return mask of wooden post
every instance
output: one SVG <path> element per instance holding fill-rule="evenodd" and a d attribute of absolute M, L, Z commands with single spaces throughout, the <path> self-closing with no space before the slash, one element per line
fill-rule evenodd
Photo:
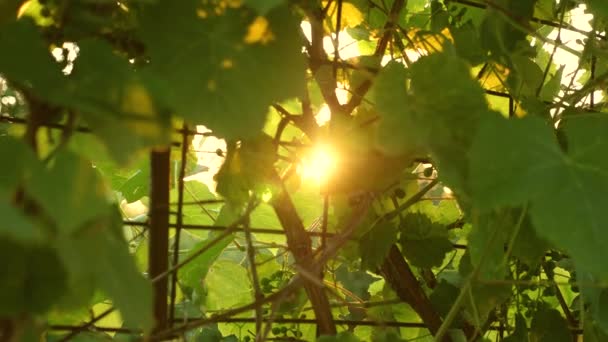
<path fill-rule="evenodd" d="M 170 148 L 163 148 L 151 152 L 151 176 L 149 242 L 149 277 L 152 279 L 168 270 L 169 226 L 169 198 L 170 176 Z M 167 280 L 163 279 L 154 284 L 154 317 L 156 322 L 154 330 L 159 331 L 165 329 L 168 325 L 168 308 L 167 304 L 168 292 Z"/>

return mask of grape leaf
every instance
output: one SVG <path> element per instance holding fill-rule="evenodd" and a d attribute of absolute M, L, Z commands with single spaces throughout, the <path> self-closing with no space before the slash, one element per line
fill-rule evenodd
<path fill-rule="evenodd" d="M 285 0 L 245 0 L 244 3 L 248 6 L 254 9 L 259 13 L 257 14 L 263 15 L 267 14 L 270 10 L 283 4 Z"/>
<path fill-rule="evenodd" d="M 608 289 L 603 289 L 600 293 L 596 305 L 594 305 L 597 313 L 597 324 L 602 328 L 604 332 L 608 332 Z"/>
<path fill-rule="evenodd" d="M 472 141 L 472 133 L 476 131 L 479 119 L 488 109 L 483 90 L 477 81 L 472 79 L 467 64 L 454 53 L 453 47 L 446 45 L 443 52 L 434 54 L 421 58 L 408 69 L 411 80 L 411 86 L 407 93 L 397 96 L 394 89 L 405 89 L 405 84 L 408 73 L 403 66 L 389 63 L 380 73 L 374 87 L 375 102 L 382 119 L 379 130 L 379 142 L 382 147 L 386 140 L 391 151 L 399 150 L 399 143 L 403 144 L 400 151 L 406 153 L 412 150 L 411 146 L 427 146 L 438 166 L 440 176 L 451 189 L 463 196 L 467 194 L 468 164 L 467 153 Z M 389 137 L 393 134 L 405 135 L 404 130 L 408 136 L 403 138 Z M 461 197 L 462 202 L 467 200 Z M 385 94 L 380 96 L 382 90 Z"/>
<path fill-rule="evenodd" d="M 208 273 L 210 268 L 225 248 L 233 241 L 234 237 L 233 235 L 229 235 L 216 243 L 183 267 L 179 272 L 180 281 L 185 285 L 202 292 L 202 287 L 205 282 L 205 278 Z M 211 234 L 208 238 L 193 246 L 190 252 L 186 257 L 190 257 L 193 253 L 197 253 L 202 248 L 206 246 L 217 237 L 216 234 Z"/>
<path fill-rule="evenodd" d="M 277 158 L 276 146 L 273 143 L 273 139 L 266 135 L 260 135 L 253 138 L 244 140 L 238 148 L 229 150 L 224 163 L 217 174 L 216 179 L 218 183 L 217 188 L 217 192 L 231 202 L 238 205 L 242 205 L 249 199 L 250 191 L 259 195 L 266 190 L 273 182 L 273 165 Z"/>
<path fill-rule="evenodd" d="M 388 254 L 391 247 L 397 240 L 397 235 L 399 231 L 397 225 L 392 222 L 383 220 L 374 226 L 359 239 L 359 248 L 361 255 L 361 265 L 362 267 L 371 271 L 376 271 Z"/>
<path fill-rule="evenodd" d="M 525 318 L 520 314 L 515 315 L 515 331 L 504 339 L 505 342 L 528 342 L 528 329 L 527 324 Z"/>
<path fill-rule="evenodd" d="M 608 242 L 608 235 L 601 228 L 608 218 L 608 213 L 602 207 L 604 193 L 608 190 L 608 159 L 602 151 L 608 146 L 608 118 L 600 116 L 590 116 L 567 120 L 560 128 L 566 137 L 567 153 L 562 152 L 550 128 L 540 119 L 535 117 L 513 120 L 491 117 L 482 125 L 471 152 L 474 196 L 477 207 L 483 210 L 488 210 L 494 207 L 530 203 L 530 217 L 538 234 L 557 247 L 565 249 L 579 263 L 586 265 L 588 270 L 605 279 L 608 275 L 608 269 L 599 261 L 608 256 L 604 244 Z"/>
<path fill-rule="evenodd" d="M 483 211 L 506 205 L 518 205 L 528 200 L 538 196 L 548 188 L 559 185 L 559 179 L 551 170 L 559 165 L 561 152 L 550 129 L 540 118 L 532 117 L 508 121 L 499 115 L 493 115 L 484 119 L 471 149 L 471 184 L 475 206 Z M 488 164 L 488 158 L 492 158 L 492 162 Z"/>
<path fill-rule="evenodd" d="M 548 249 L 552 246 L 544 239 L 538 236 L 538 235 L 531 223 L 529 215 L 526 216 L 513 242 L 512 255 L 516 257 L 531 268 L 537 267 Z"/>
<path fill-rule="evenodd" d="M 598 324 L 591 319 L 584 319 L 584 326 L 583 337 L 584 341 L 595 342 L 602 342 L 608 340 L 608 335 L 603 329 L 598 326 Z"/>
<path fill-rule="evenodd" d="M 53 61 L 47 46 L 33 24 L 30 20 L 20 20 L 3 26 L 0 32 L 0 45 L 4 51 L 11 51 L 7 53 L 0 54 L 0 72 L 4 77 L 18 85 L 24 89 L 31 89 L 36 95 L 54 102 L 57 100 L 54 95 L 58 95 L 58 90 L 63 89 L 65 82 L 59 65 Z"/>
<path fill-rule="evenodd" d="M 533 317 L 530 328 L 530 342 L 563 342 L 572 341 L 572 335 L 569 329 L 566 321 L 557 310 L 542 308 L 536 312 Z"/>
<path fill-rule="evenodd" d="M 62 232 L 67 233 L 75 231 L 82 225 L 89 221 L 109 214 L 108 200 L 104 186 L 99 175 L 89 162 L 70 152 L 62 152 L 56 157 L 48 170 L 39 170 L 32 177 L 31 181 L 25 185 L 27 191 L 42 207 L 47 215 L 54 219 L 56 225 Z"/>
<path fill-rule="evenodd" d="M 455 286 L 444 279 L 442 279 L 434 289 L 429 298 L 433 306 L 442 317 L 446 316 L 451 308 L 459 293 L 459 289 Z"/>
<path fill-rule="evenodd" d="M 65 105 L 77 109 L 91 129 L 103 142 L 114 159 L 124 165 L 133 160 L 133 155 L 148 147 L 166 144 L 170 141 L 170 126 L 169 116 L 162 112 L 163 90 L 152 77 L 142 72 L 136 73 L 128 61 L 114 54 L 110 46 L 98 41 L 87 40 L 79 43 L 79 55 L 75 63 L 69 88 L 63 96 L 62 100 Z"/>
<path fill-rule="evenodd" d="M 138 270 L 133 258 L 129 253 L 128 247 L 122 236 L 121 229 L 122 225 L 120 216 L 115 208 L 113 214 L 100 219 L 93 223 L 90 228 L 75 237 L 63 237 L 59 242 L 61 256 L 72 279 L 92 284 L 108 295 L 119 310 L 126 323 L 146 330 L 151 329 L 153 324 L 152 311 L 152 285 Z M 81 290 L 85 295 L 87 291 L 86 287 Z"/>
<path fill-rule="evenodd" d="M 6 316 L 17 315 L 25 313 L 38 314 L 45 313 L 55 303 L 57 298 L 65 294 L 67 290 L 66 271 L 55 250 L 47 246 L 27 247 L 0 237 L 0 257 L 8 261 L 0 270 L 0 314 Z"/>
<path fill-rule="evenodd" d="M 561 65 L 557 71 L 553 74 L 543 87 L 539 95 L 540 99 L 544 101 L 553 101 L 554 97 L 557 96 L 561 88 L 562 77 L 565 65 Z"/>
<path fill-rule="evenodd" d="M 345 289 L 350 291 L 359 298 L 363 300 L 367 300 L 371 297 L 368 291 L 369 285 L 378 279 L 366 272 L 361 270 L 351 269 L 345 264 L 341 264 L 335 271 L 336 279 L 342 283 Z"/>
<path fill-rule="evenodd" d="M 355 335 L 350 332 L 348 332 L 344 331 L 339 333 L 334 336 L 326 336 L 328 335 L 320 336 L 317 340 L 317 342 L 358 342 L 360 341 Z"/>
<path fill-rule="evenodd" d="M 208 294 L 206 300 L 207 307 L 211 310 L 225 309 L 249 303 L 252 299 L 252 290 L 246 268 L 231 261 L 225 260 L 219 260 L 210 267 L 204 282 L 208 289 Z"/>
<path fill-rule="evenodd" d="M 198 202 L 212 200 L 217 198 L 211 193 L 206 185 L 200 182 L 193 180 L 184 183 L 184 195 L 183 199 L 184 203 L 182 210 L 183 222 L 187 224 L 213 225 L 214 221 L 212 212 L 218 208 L 207 204 L 195 204 Z M 170 191 L 170 203 L 178 203 L 178 189 L 175 188 Z"/>
<path fill-rule="evenodd" d="M 43 237 L 42 231 L 35 225 L 27 219 L 28 218 L 16 208 L 4 201 L 0 197 L 0 217 L 2 217 L 2 221 L 0 221 L 0 238 L 7 238 L 24 243 L 41 241 Z"/>
<path fill-rule="evenodd" d="M 469 300 L 465 301 L 465 307 L 467 314 L 471 317 L 479 318 L 479 323 L 483 322 L 487 319 L 489 314 L 497 307 L 502 304 L 510 298 L 512 294 L 510 285 L 485 284 L 480 282 L 474 282 L 472 285 L 471 290 L 473 301 Z M 460 261 L 459 268 L 459 272 L 462 277 L 466 277 L 470 276 L 473 269 L 473 266 L 471 262 L 471 253 L 467 250 Z"/>
<path fill-rule="evenodd" d="M 593 13 L 599 14 L 604 19 L 608 18 L 608 4 L 602 0 L 587 0 L 588 5 L 590 9 Z"/>
<path fill-rule="evenodd" d="M 441 266 L 446 254 L 454 248 L 447 236 L 447 230 L 445 226 L 432 222 L 426 215 L 409 213 L 403 220 L 400 226 L 401 230 L 400 243 L 402 247 L 402 252 L 411 263 L 414 266 L 430 268 L 430 267 Z"/>
<path fill-rule="evenodd" d="M 150 168 L 145 166 L 140 169 L 138 169 L 130 175 L 118 189 L 122 194 L 126 201 L 129 203 L 135 202 L 144 196 L 149 196 L 150 186 L 149 182 L 150 176 Z"/>
<path fill-rule="evenodd" d="M 28 178 L 34 169 L 38 167 L 36 158 L 31 148 L 28 147 L 24 142 L 8 136 L 0 136 L 0 158 L 11 162 L 7 164 L 0 173 L 0 194 L 5 191 L 8 192 L 13 191 L 20 183 Z"/>
<path fill-rule="evenodd" d="M 511 58 L 513 65 L 510 71 L 507 81 L 510 87 L 512 93 L 516 94 L 520 97 L 535 97 L 537 89 L 540 87 L 543 80 L 543 70 L 532 60 L 526 57 L 519 55 L 512 55 Z"/>
<path fill-rule="evenodd" d="M 269 104 L 273 102 L 299 95 L 304 89 L 304 64 L 298 32 L 299 24 L 285 6 L 276 7 L 264 17 L 257 17 L 247 8 L 226 8 L 218 11 L 213 4 L 199 6 L 200 2 L 195 0 L 180 1 L 162 1 L 147 8 L 141 19 L 141 34 L 151 57 L 150 70 L 161 79 L 166 80 L 170 105 L 181 115 L 192 122 L 203 124 L 220 136 L 227 138 L 251 137 L 262 129 Z"/>

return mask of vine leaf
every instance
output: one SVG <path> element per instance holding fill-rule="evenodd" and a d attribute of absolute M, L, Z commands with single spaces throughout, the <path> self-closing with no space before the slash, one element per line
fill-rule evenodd
<path fill-rule="evenodd" d="M 545 84 L 542 89 L 539 95 L 540 99 L 544 101 L 553 101 L 554 97 L 558 95 L 561 87 L 562 79 L 563 72 L 565 68 L 565 65 L 561 65 L 558 69 Z"/>
<path fill-rule="evenodd" d="M 9 204 L 7 200 L 5 203 L 4 199 L 0 198 L 0 215 L 3 219 L 0 223 L 0 239 L 6 238 L 24 243 L 30 243 L 42 241 L 43 237 L 42 231 L 38 227 L 28 220 L 26 216 L 25 216 L 14 207 Z"/>
<path fill-rule="evenodd" d="M 480 282 L 472 284 L 471 291 L 473 300 L 466 301 L 465 308 L 470 317 L 475 317 L 479 318 L 479 323 L 483 323 L 494 309 L 508 300 L 512 294 L 510 285 L 485 284 Z M 470 275 L 473 270 L 473 265 L 471 262 L 471 254 L 468 250 L 463 256 L 460 262 L 459 269 L 460 275 L 465 278 Z"/>
<path fill-rule="evenodd" d="M 211 310 L 220 310 L 246 304 L 251 302 L 253 295 L 247 271 L 244 267 L 234 262 L 227 260 L 217 260 L 210 268 L 206 278 L 205 283 L 208 289 L 208 294 L 206 298 L 206 305 Z"/>
<path fill-rule="evenodd" d="M 263 15 L 267 14 L 269 11 L 281 5 L 286 1 L 284 0 L 245 0 L 244 3 L 248 6 L 254 9 L 259 13 L 257 14 Z"/>
<path fill-rule="evenodd" d="M 349 267 L 345 264 L 341 264 L 337 269 L 335 273 L 336 274 L 336 278 L 346 289 L 350 291 L 359 298 L 367 301 L 370 297 L 368 290 L 371 283 L 378 280 L 378 278 L 374 277 L 365 271 L 349 269 Z"/>
<path fill-rule="evenodd" d="M 70 152 L 62 152 L 54 159 L 50 168 L 38 170 L 25 186 L 28 193 L 44 210 L 53 220 L 62 233 L 70 233 L 75 231 L 87 222 L 96 218 L 107 216 L 111 212 L 105 192 L 105 188 L 100 176 L 92 166 L 90 162 Z"/>
<path fill-rule="evenodd" d="M 0 194 L 12 192 L 23 182 L 28 180 L 32 173 L 38 166 L 35 156 L 31 148 L 22 141 L 8 136 L 4 136 L 0 138 L 0 155 L 1 157 L 11 161 L 11 167 L 3 168 L 2 172 L 0 172 Z"/>
<path fill-rule="evenodd" d="M 411 263 L 414 266 L 427 268 L 441 266 L 446 254 L 454 248 L 447 236 L 447 230 L 445 226 L 431 221 L 427 216 L 420 214 L 415 214 L 409 213 L 403 220 L 401 224 L 401 235 L 399 241 L 402 247 L 402 252 Z"/>
<path fill-rule="evenodd" d="M 598 14 L 605 18 L 608 18 L 608 4 L 601 0 L 587 0 L 588 5 L 589 7 L 593 12 Z"/>
<path fill-rule="evenodd" d="M 481 210 L 489 210 L 496 207 L 530 203 L 530 217 L 538 234 L 557 247 L 565 249 L 578 263 L 586 265 L 587 269 L 605 280 L 608 275 L 608 270 L 601 261 L 608 256 L 608 252 L 603 247 L 608 241 L 608 235 L 602 227 L 608 216 L 602 205 L 604 195 L 608 190 L 608 160 L 603 152 L 608 146 L 608 119 L 604 117 L 580 117 L 566 121 L 560 128 L 566 137 L 567 153 L 562 152 L 550 127 L 537 117 L 527 117 L 523 119 L 507 120 L 496 116 L 489 117 L 482 124 L 471 152 L 472 185 L 476 206 Z"/>
<path fill-rule="evenodd" d="M 210 4 L 199 6 L 200 0 L 164 1 L 148 7 L 141 18 L 141 35 L 148 49 L 151 61 L 149 67 L 158 78 L 166 81 L 167 97 L 171 106 L 177 113 L 193 123 L 203 123 L 218 135 L 227 138 L 251 137 L 262 129 L 268 108 L 273 102 L 300 95 L 304 89 L 304 60 L 301 50 L 298 22 L 284 5 L 273 9 L 264 17 L 256 17 L 254 13 L 246 8 L 217 8 Z"/>
<path fill-rule="evenodd" d="M 530 342 L 563 342 L 572 341 L 572 335 L 569 329 L 566 321 L 557 310 L 542 308 L 534 314 L 531 324 L 530 331 Z"/>
<path fill-rule="evenodd" d="M 329 335 L 322 336 L 317 339 L 317 342 L 358 342 L 361 340 L 360 339 L 350 332 L 345 331 L 337 334 L 333 336 L 327 336 Z"/>
<path fill-rule="evenodd" d="M 372 229 L 365 233 L 359 240 L 359 248 L 361 255 L 361 259 L 362 267 L 369 270 L 374 271 L 380 266 L 385 259 L 392 245 L 397 241 L 397 237 L 399 230 L 397 225 L 391 221 L 382 220 L 372 227 Z"/>
<path fill-rule="evenodd" d="M 180 271 L 180 281 L 185 285 L 199 292 L 200 295 L 204 293 L 203 285 L 209 270 L 225 248 L 230 244 L 234 238 L 233 234 L 228 236 L 217 243 L 216 243 L 204 253 L 199 256 L 189 263 L 185 265 Z M 210 234 L 209 238 L 198 243 L 191 248 L 190 254 L 195 253 L 217 237 L 213 234 Z"/>
<path fill-rule="evenodd" d="M 524 342 L 528 341 L 528 329 L 527 324 L 525 318 L 521 314 L 517 314 L 515 318 L 515 331 L 504 339 L 505 342 Z"/>
<path fill-rule="evenodd" d="M 92 294 L 92 288 L 86 288 L 87 284 L 97 287 L 112 299 L 127 324 L 140 327 L 146 330 L 151 329 L 153 324 L 152 309 L 152 285 L 139 271 L 121 234 L 122 222 L 119 214 L 115 210 L 113 215 L 109 215 L 96 221 L 86 230 L 76 236 L 64 236 L 58 242 L 60 254 L 70 276 L 71 287 L 83 295 Z"/>
<path fill-rule="evenodd" d="M 99 137 L 115 160 L 124 165 L 133 160 L 133 155 L 145 148 L 170 143 L 170 118 L 160 110 L 163 97 L 161 86 L 145 73 L 136 73 L 127 61 L 113 53 L 111 46 L 98 41 L 87 40 L 79 43 L 79 55 L 75 62 L 74 68 L 68 89 L 63 95 L 61 100 L 66 106 L 77 109 L 93 132 Z"/>
<path fill-rule="evenodd" d="M 48 246 L 25 246 L 8 239 L 0 238 L 0 257 L 7 261 L 0 272 L 0 315 L 7 316 L 23 314 L 24 312 L 38 314 L 46 313 L 56 301 L 58 297 L 63 296 L 67 291 L 66 271 L 59 258 L 56 250 Z"/>
<path fill-rule="evenodd" d="M 242 205 L 249 199 L 250 191 L 257 193 L 261 193 L 270 186 L 271 188 L 273 167 L 274 163 L 277 159 L 276 147 L 269 136 L 265 135 L 259 135 L 259 136 L 243 140 L 238 148 L 229 150 L 224 163 L 215 177 L 217 181 L 217 192 L 233 204 Z"/>
<path fill-rule="evenodd" d="M 539 237 L 532 224 L 529 215 L 526 215 L 514 241 L 513 240 L 512 256 L 516 257 L 531 268 L 534 268 L 538 266 L 546 252 L 551 246 L 545 239 Z"/>
<path fill-rule="evenodd" d="M 61 89 L 64 83 L 59 64 L 53 61 L 48 49 L 37 30 L 31 21 L 27 20 L 20 20 L 3 26 L 0 32 L 0 45 L 4 51 L 10 51 L 10 53 L 4 53 L 0 55 L 0 71 L 4 77 L 20 86 L 33 91 L 39 96 L 53 102 L 55 101 L 54 95 L 57 94 L 57 89 Z"/>
<path fill-rule="evenodd" d="M 373 94 L 375 102 L 382 119 L 379 130 L 379 144 L 387 146 L 391 151 L 406 152 L 420 150 L 419 146 L 427 146 L 437 164 L 441 179 L 466 202 L 466 198 L 462 197 L 468 193 L 466 182 L 468 175 L 468 163 L 467 154 L 472 141 L 472 133 L 476 131 L 480 117 L 488 111 L 488 107 L 483 90 L 477 81 L 472 78 L 467 63 L 456 55 L 452 46 L 445 44 L 443 52 L 422 57 L 407 70 L 403 66 L 396 63 L 390 63 L 381 71 L 375 84 Z M 407 75 L 411 78 L 410 89 L 405 88 Z M 407 138 L 395 138 L 390 135 L 407 135 Z M 395 95 L 395 89 L 403 95 Z"/>
<path fill-rule="evenodd" d="M 481 125 L 471 150 L 471 182 L 475 206 L 483 211 L 489 210 L 496 207 L 508 205 L 517 205 L 538 196 L 550 186 L 557 186 L 558 180 L 550 170 L 559 164 L 561 152 L 550 129 L 540 118 L 532 117 L 508 121 L 498 115 L 494 115 L 485 119 Z M 492 158 L 492 163 L 487 163 L 488 158 Z"/>

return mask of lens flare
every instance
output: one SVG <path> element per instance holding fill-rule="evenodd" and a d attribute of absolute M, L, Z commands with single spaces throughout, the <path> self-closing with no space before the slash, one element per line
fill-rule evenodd
<path fill-rule="evenodd" d="M 310 153 L 303 157 L 298 169 L 298 171 L 303 181 L 312 182 L 321 185 L 325 185 L 335 173 L 338 165 L 338 159 L 334 150 L 330 147 L 326 145 L 318 145 L 310 151 Z"/>

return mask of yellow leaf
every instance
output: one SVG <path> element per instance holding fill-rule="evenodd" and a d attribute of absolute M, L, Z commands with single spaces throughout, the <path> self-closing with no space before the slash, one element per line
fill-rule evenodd
<path fill-rule="evenodd" d="M 138 135 L 151 138 L 159 137 L 162 133 L 161 127 L 156 120 L 157 113 L 153 102 L 147 90 L 141 84 L 133 83 L 127 86 L 124 90 L 121 103 L 121 110 L 126 113 L 136 116 L 137 117 L 130 121 L 129 125 Z"/>
<path fill-rule="evenodd" d="M 259 16 L 248 26 L 248 31 L 243 41 L 248 44 L 253 44 L 257 43 L 266 44 L 270 42 L 275 38 L 272 32 L 269 27 L 269 23 L 266 18 Z"/>
<path fill-rule="evenodd" d="M 362 23 L 364 19 L 363 15 L 356 6 L 352 4 L 347 2 L 342 2 L 341 24 L 341 28 L 354 27 Z M 337 1 L 333 1 L 328 10 L 328 12 L 334 29 L 337 25 Z M 323 1 L 323 7 L 327 6 L 327 1 Z"/>
<path fill-rule="evenodd" d="M 415 49 L 425 51 L 428 53 L 441 52 L 443 49 L 443 45 L 448 41 L 453 42 L 453 38 L 448 28 L 444 28 L 440 33 L 436 33 L 425 31 L 418 29 L 413 29 L 408 32 L 408 36 L 413 43 Z"/>

